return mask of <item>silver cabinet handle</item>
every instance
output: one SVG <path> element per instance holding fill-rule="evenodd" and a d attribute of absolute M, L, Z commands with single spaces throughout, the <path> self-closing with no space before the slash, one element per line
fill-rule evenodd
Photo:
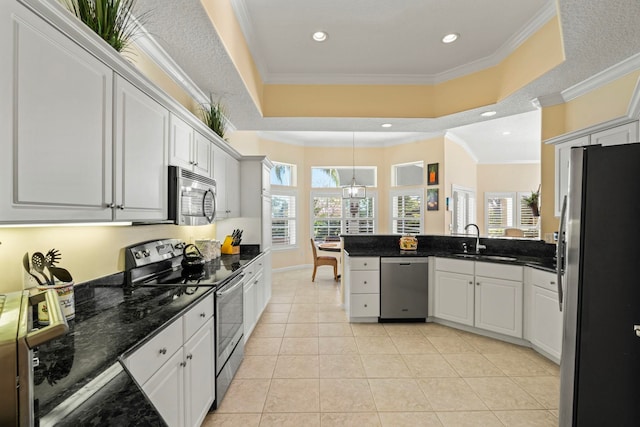
<path fill-rule="evenodd" d="M 106 206 L 106 208 L 113 209 L 115 206 L 115 204 L 113 203 L 107 203 Z"/>
<path fill-rule="evenodd" d="M 202 318 L 205 318 L 206 317 L 206 313 L 202 312 L 204 313 L 200 313 L 200 317 Z"/>
<path fill-rule="evenodd" d="M 474 283 L 471 281 L 470 280 L 468 284 L 471 285 Z"/>
<path fill-rule="evenodd" d="M 364 281 L 364 284 L 367 284 L 367 281 Z"/>
<path fill-rule="evenodd" d="M 124 210 L 125 208 L 126 207 L 122 204 L 118 205 L 116 205 L 116 208 L 120 210 Z"/>
<path fill-rule="evenodd" d="M 162 348 L 158 351 L 160 352 L 158 353 L 163 355 L 167 353 L 167 349 L 166 348 Z"/>
<path fill-rule="evenodd" d="M 186 361 L 185 363 L 184 361 L 180 363 L 179 366 L 182 367 L 186 367 Z"/>
<path fill-rule="evenodd" d="M 480 286 L 480 282 L 477 282 L 476 285 L 479 286 Z"/>
<path fill-rule="evenodd" d="M 640 325 L 634 325 L 634 329 L 636 336 L 640 337 Z"/>
<path fill-rule="evenodd" d="M 366 304 L 364 304 L 365 309 L 367 307 L 369 306 Z"/>
<path fill-rule="evenodd" d="M 185 357 L 189 360 L 191 360 L 193 357 L 193 355 L 191 354 L 189 354 Z"/>

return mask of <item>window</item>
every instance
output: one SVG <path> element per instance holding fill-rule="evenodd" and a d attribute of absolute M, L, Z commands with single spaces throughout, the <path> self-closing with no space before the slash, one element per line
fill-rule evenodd
<path fill-rule="evenodd" d="M 517 228 L 523 230 L 525 237 L 530 237 L 537 238 L 539 234 L 537 227 L 537 220 L 533 215 L 532 211 L 523 200 L 530 193 L 522 192 L 494 192 L 485 194 L 485 222 L 488 236 L 503 236 L 506 228 Z"/>
<path fill-rule="evenodd" d="M 311 167 L 311 183 L 312 188 L 339 188 L 351 184 L 354 171 L 354 167 Z M 355 176 L 357 185 L 364 185 L 368 187 L 376 187 L 376 167 L 364 166 L 355 168 Z"/>
<path fill-rule="evenodd" d="M 422 185 L 424 182 L 424 161 L 409 163 L 392 165 L 392 186 L 403 186 Z"/>
<path fill-rule="evenodd" d="M 341 193 L 330 192 L 332 193 L 318 193 L 312 194 L 311 201 L 311 234 L 314 240 L 323 240 L 330 236 L 338 236 L 341 234 L 373 234 L 375 230 L 375 194 L 367 193 L 367 197 L 363 199 L 342 199 Z"/>
<path fill-rule="evenodd" d="M 296 165 L 277 162 L 273 162 L 274 166 L 271 170 L 270 180 L 272 185 L 271 191 L 272 195 L 271 215 L 272 219 L 272 243 L 274 247 L 282 247 L 293 246 L 297 244 L 296 235 L 297 218 L 296 204 L 297 194 L 294 188 L 296 184 Z"/>
<path fill-rule="evenodd" d="M 272 242 L 273 246 L 291 246 L 296 244 L 296 197 L 293 192 L 288 194 L 272 194 Z"/>
<path fill-rule="evenodd" d="M 270 181 L 272 185 L 290 186 L 296 186 L 296 165 L 277 162 L 273 162 L 273 167 L 271 170 Z"/>
<path fill-rule="evenodd" d="M 465 234 L 466 232 L 464 228 L 467 224 L 475 222 L 476 212 L 476 198 L 474 190 L 454 185 L 453 184 L 452 189 L 453 214 L 452 219 L 452 234 Z"/>
<path fill-rule="evenodd" d="M 423 228 L 423 194 L 422 190 L 414 190 L 416 191 L 396 192 L 391 192 L 391 199 L 392 203 L 391 212 L 391 219 L 392 223 L 391 227 L 392 233 L 399 234 L 418 234 L 422 232 Z"/>

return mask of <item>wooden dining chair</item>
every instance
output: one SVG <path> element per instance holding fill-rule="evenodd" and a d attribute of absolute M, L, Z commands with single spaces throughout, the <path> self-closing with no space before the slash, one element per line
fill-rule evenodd
<path fill-rule="evenodd" d="M 337 270 L 338 266 L 338 262 L 337 258 L 329 256 L 317 256 L 317 249 L 314 240 L 311 238 L 310 240 L 313 253 L 314 264 L 313 269 L 312 278 L 312 282 L 314 282 L 318 266 L 333 266 L 334 274 L 334 280 L 338 282 L 338 274 Z"/>

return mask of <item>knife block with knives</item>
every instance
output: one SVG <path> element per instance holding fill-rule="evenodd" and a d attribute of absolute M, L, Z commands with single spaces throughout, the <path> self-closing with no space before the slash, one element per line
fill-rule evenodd
<path fill-rule="evenodd" d="M 243 230 L 234 229 L 231 235 L 227 235 L 225 238 L 221 248 L 221 253 L 226 254 L 240 254 L 240 243 Z"/>

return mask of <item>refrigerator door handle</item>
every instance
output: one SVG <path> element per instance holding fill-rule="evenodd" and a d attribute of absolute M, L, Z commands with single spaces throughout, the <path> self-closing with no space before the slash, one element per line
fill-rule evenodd
<path fill-rule="evenodd" d="M 561 213 L 556 257 L 557 269 L 557 279 L 558 295 L 559 309 L 562 313 L 563 299 L 562 274 L 565 256 L 565 232 L 567 208 L 567 196 L 564 195 Z"/>

